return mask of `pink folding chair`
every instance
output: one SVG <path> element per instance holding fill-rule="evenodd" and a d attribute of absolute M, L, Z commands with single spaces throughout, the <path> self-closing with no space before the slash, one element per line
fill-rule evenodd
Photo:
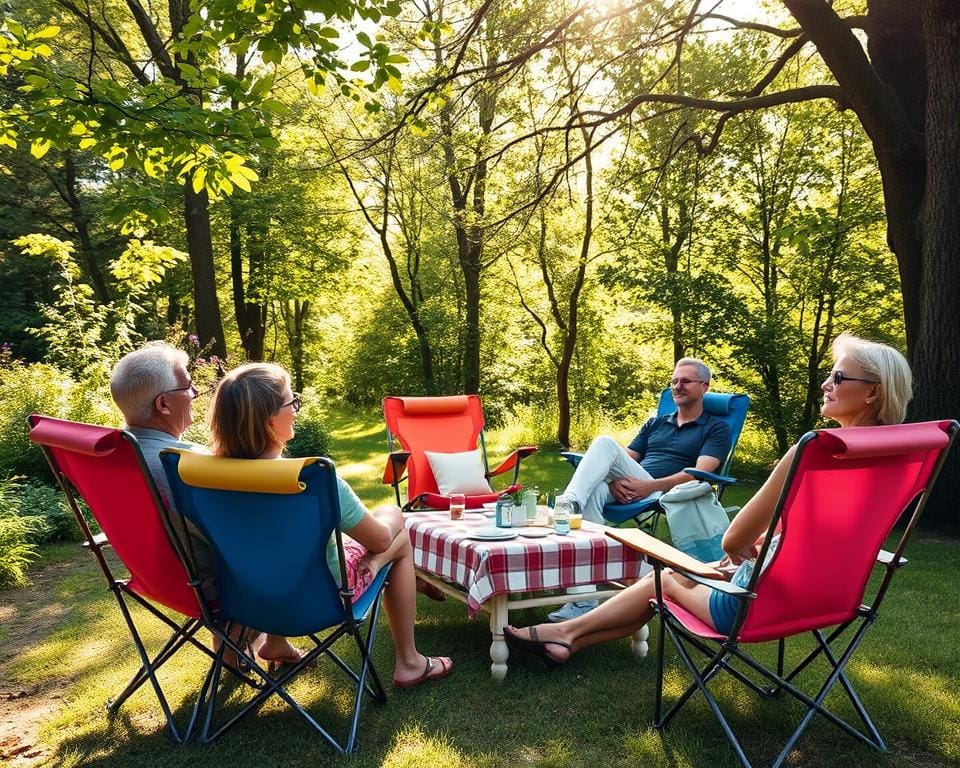
<path fill-rule="evenodd" d="M 654 726 L 662 729 L 695 693 L 702 692 L 742 765 L 751 765 L 707 684 L 722 670 L 765 697 L 785 691 L 803 703 L 807 710 L 773 765 L 781 766 L 815 714 L 820 714 L 851 735 L 883 752 L 887 747 L 844 671 L 878 613 L 879 607 L 895 573 L 907 561 L 901 556 L 960 425 L 952 421 L 813 431 L 802 437 L 757 561 L 763 563 L 776 535 L 779 543 L 765 568 L 755 568 L 749 584 L 743 589 L 716 579 L 721 575 L 709 567 L 685 561 L 681 553 L 635 530 L 609 534 L 646 553 L 655 570 L 658 598 L 652 602 L 661 619 Z M 684 573 L 695 580 L 738 596 L 739 608 L 730 633 L 725 636 L 661 594 L 660 577 L 664 565 Z M 662 715 L 665 633 L 669 635 L 694 681 L 666 713 Z M 864 733 L 825 707 L 824 699 L 839 681 L 868 733 Z M 784 639 L 807 632 L 814 638 L 814 649 L 787 674 L 784 670 Z M 816 692 L 809 695 L 793 684 L 798 674 L 822 657 L 829 673 Z M 740 646 L 778 640 L 777 670 L 769 670 Z M 893 554 L 880 549 L 898 521 L 906 514 L 906 523 Z M 884 567 L 883 576 L 871 597 L 865 593 L 875 565 Z M 738 661 L 773 685 L 767 689 L 732 664 Z M 701 667 L 696 664 L 691 651 L 701 652 L 709 660 Z"/>
<path fill-rule="evenodd" d="M 115 597 L 142 665 L 121 694 L 107 703 L 107 711 L 114 714 L 129 696 L 149 679 L 159 701 L 174 741 L 181 743 L 190 737 L 197 718 L 196 706 L 183 733 L 178 728 L 156 674 L 160 667 L 185 645 L 192 645 L 213 659 L 213 652 L 193 636 L 203 624 L 196 592 L 199 582 L 189 576 L 181 557 L 184 545 L 171 527 L 163 503 L 141 455 L 135 437 L 126 431 L 33 414 L 29 417 L 30 439 L 41 447 L 73 513 L 86 541 Z M 151 659 L 127 601 L 138 604 L 173 630 L 169 639 Z M 123 578 L 115 575 L 103 551 L 111 546 L 130 575 Z M 85 501 L 102 532 L 94 535 L 78 503 L 78 497 Z M 168 610 L 185 617 L 170 616 Z"/>
<path fill-rule="evenodd" d="M 494 470 L 489 469 L 483 430 L 485 422 L 480 398 L 476 395 L 430 397 L 385 397 L 383 404 L 390 453 L 382 481 L 394 487 L 397 503 L 407 509 L 418 507 L 449 509 L 449 498 L 441 494 L 425 452 L 456 453 L 475 450 L 480 446 L 486 479 L 514 470 L 512 484 L 502 491 L 468 495 L 466 499 L 467 508 L 477 508 L 483 503 L 495 501 L 501 493 L 517 490 L 521 460 L 538 450 L 536 446 L 523 446 L 516 449 Z M 401 504 L 400 483 L 407 479 L 407 503 Z"/>

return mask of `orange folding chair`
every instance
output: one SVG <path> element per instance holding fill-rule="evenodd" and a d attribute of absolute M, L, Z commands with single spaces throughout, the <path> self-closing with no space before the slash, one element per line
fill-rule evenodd
<path fill-rule="evenodd" d="M 85 544 L 95 557 L 120 610 L 142 665 L 121 694 L 107 703 L 107 710 L 112 714 L 147 681 L 152 685 L 174 740 L 179 743 L 189 739 L 199 713 L 196 705 L 184 731 L 179 730 L 156 673 L 183 646 L 193 646 L 213 659 L 215 654 L 194 636 L 203 625 L 196 589 L 199 584 L 190 578 L 180 556 L 184 551 L 169 523 L 164 504 L 145 465 L 134 436 L 124 430 L 74 422 L 34 414 L 29 417 L 30 439 L 41 447 L 84 536 Z M 137 622 L 143 621 L 130 610 L 137 604 L 173 631 L 161 649 L 151 656 Z M 103 533 L 94 534 L 79 506 L 78 499 L 84 500 Z M 115 574 L 104 551 L 111 547 L 129 574 Z"/>
<path fill-rule="evenodd" d="M 960 425 L 950 421 L 825 430 L 807 433 L 801 440 L 756 562 L 766 564 L 755 568 L 745 588 L 720 580 L 721 574 L 640 531 L 614 531 L 610 535 L 647 554 L 657 578 L 657 600 L 651 601 L 661 619 L 654 726 L 664 728 L 694 694 L 702 693 L 743 766 L 751 766 L 740 743 L 708 685 L 718 673 L 725 671 L 763 697 L 773 697 L 785 691 L 804 705 L 806 711 L 773 765 L 782 765 L 816 713 L 878 751 L 887 747 L 844 671 L 876 617 L 894 575 L 906 561 L 902 554 Z M 666 566 L 735 596 L 740 603 L 729 633 L 724 635 L 663 595 L 660 586 L 661 570 Z M 668 633 L 693 681 L 663 716 L 664 644 Z M 788 673 L 784 668 L 784 638 L 810 632 L 814 649 Z M 866 734 L 826 707 L 823 702 L 838 682 L 858 715 Z M 742 645 L 778 641 L 777 669 L 769 669 L 743 649 Z M 809 694 L 796 685 L 797 676 L 817 661 L 825 661 L 827 677 Z M 892 554 L 880 549 L 896 524 L 904 515 L 907 522 Z M 878 564 L 885 570 L 875 590 L 866 595 L 871 573 Z M 708 661 L 698 665 L 693 654 L 702 654 Z"/>
<path fill-rule="evenodd" d="M 488 489 L 465 494 L 467 507 L 474 508 L 497 499 L 500 494 L 517 490 L 521 460 L 538 450 L 536 446 L 523 446 L 516 449 L 495 469 L 490 471 L 484 437 L 484 417 L 480 398 L 476 395 L 432 397 L 385 397 L 383 404 L 390 453 L 382 481 L 393 486 L 398 504 L 406 510 L 417 507 L 449 509 L 449 497 L 441 492 L 427 453 L 446 454 L 460 454 L 478 449 L 478 439 L 482 458 L 482 472 L 484 480 L 514 470 L 511 486 L 498 492 Z M 407 480 L 407 503 L 401 502 L 400 483 Z"/>

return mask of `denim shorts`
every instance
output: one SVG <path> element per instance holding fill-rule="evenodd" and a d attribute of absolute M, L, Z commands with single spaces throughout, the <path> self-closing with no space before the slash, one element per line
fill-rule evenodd
<path fill-rule="evenodd" d="M 709 609 L 711 620 L 716 630 L 723 634 L 729 634 L 736 616 L 740 603 L 739 599 L 728 593 L 718 590 L 712 590 L 709 597 Z M 744 560 L 730 579 L 731 584 L 744 588 L 749 582 L 752 575 L 754 564 L 754 560 Z"/>

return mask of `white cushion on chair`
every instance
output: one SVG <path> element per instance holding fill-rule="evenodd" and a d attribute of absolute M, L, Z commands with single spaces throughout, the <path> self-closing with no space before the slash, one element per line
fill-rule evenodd
<path fill-rule="evenodd" d="M 446 496 L 452 493 L 475 494 L 484 494 L 493 492 L 485 477 L 480 448 L 476 450 L 456 453 L 424 452 L 427 458 L 437 483 L 440 494 Z"/>

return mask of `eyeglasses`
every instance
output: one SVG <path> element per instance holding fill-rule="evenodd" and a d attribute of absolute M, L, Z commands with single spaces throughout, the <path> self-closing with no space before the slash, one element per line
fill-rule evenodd
<path fill-rule="evenodd" d="M 156 397 L 158 397 L 165 394 L 177 392 L 189 392 L 191 396 L 191 399 L 194 399 L 200 394 L 192 380 L 187 386 L 166 390 L 158 394 Z"/>
<path fill-rule="evenodd" d="M 292 399 L 288 402 L 282 404 L 281 408 L 291 406 L 294 413 L 298 413 L 300 411 L 302 403 L 301 402 L 301 397 L 299 393 L 293 393 Z"/>
<path fill-rule="evenodd" d="M 670 387 L 675 387 L 684 388 L 691 384 L 696 383 L 706 383 L 701 380 L 697 380 L 684 378 L 673 378 L 670 382 Z"/>
<path fill-rule="evenodd" d="M 840 386 L 845 381 L 858 381 L 858 382 L 875 384 L 879 383 L 878 381 L 852 377 L 844 374 L 840 371 L 833 371 L 827 375 L 827 380 L 832 382 L 834 386 Z"/>

